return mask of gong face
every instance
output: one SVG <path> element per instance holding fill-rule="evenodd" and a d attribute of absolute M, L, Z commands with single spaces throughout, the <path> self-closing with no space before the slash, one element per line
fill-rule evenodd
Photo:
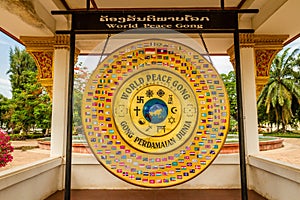
<path fill-rule="evenodd" d="M 124 81 L 117 91 L 113 103 L 113 116 L 119 133 L 126 142 L 131 146 L 142 152 L 157 154 L 172 151 L 184 144 L 190 137 L 194 131 L 197 124 L 197 117 L 198 109 L 197 100 L 191 87 L 180 75 L 169 70 L 152 66 L 151 68 L 141 69 Z"/>
<path fill-rule="evenodd" d="M 127 45 L 114 52 L 103 61 L 93 73 L 85 89 L 82 108 L 83 118 L 83 123 L 87 140 L 95 156 L 106 169 L 116 176 L 132 184 L 148 187 L 166 187 L 182 183 L 195 177 L 208 167 L 218 154 L 226 138 L 229 119 L 229 110 L 227 96 L 224 86 L 218 74 L 210 63 L 205 60 L 201 55 L 192 49 L 179 43 L 163 40 L 146 40 Z"/>

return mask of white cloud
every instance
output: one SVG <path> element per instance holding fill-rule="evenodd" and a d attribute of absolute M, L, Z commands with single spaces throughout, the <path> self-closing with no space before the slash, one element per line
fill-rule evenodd
<path fill-rule="evenodd" d="M 213 62 L 213 66 L 215 67 L 219 74 L 228 74 L 229 72 L 234 70 L 232 65 L 229 59 L 229 56 L 211 56 L 212 62 Z"/>
<path fill-rule="evenodd" d="M 9 80 L 4 79 L 0 78 L 0 93 L 5 96 L 5 97 L 10 98 L 12 97 L 11 90 L 11 84 Z"/>
<path fill-rule="evenodd" d="M 96 56 L 94 55 L 92 56 L 80 56 L 79 55 L 78 60 L 77 64 L 78 63 L 82 62 L 82 66 L 87 67 L 89 71 L 89 72 L 93 72 L 94 70 L 97 66 L 98 65 L 100 56 Z"/>
<path fill-rule="evenodd" d="M 0 45 L 5 45 L 10 46 L 10 43 L 6 41 L 0 40 Z"/>

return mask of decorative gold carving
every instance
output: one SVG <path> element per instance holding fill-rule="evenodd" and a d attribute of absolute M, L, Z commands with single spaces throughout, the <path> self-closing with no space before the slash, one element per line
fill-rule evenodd
<path fill-rule="evenodd" d="M 270 66 L 275 56 L 280 50 L 278 49 L 255 49 L 255 57 L 256 71 L 256 75 L 257 77 L 262 76 L 269 76 L 269 72 Z"/>
<path fill-rule="evenodd" d="M 33 51 L 44 51 L 48 50 L 49 51 L 53 51 L 54 39 L 54 37 L 35 37 L 25 36 L 21 36 L 20 39 L 25 45 L 28 52 Z"/>
<path fill-rule="evenodd" d="M 257 97 L 269 78 L 269 72 L 271 64 L 273 60 L 277 53 L 281 50 L 283 46 L 283 42 L 288 38 L 288 35 L 258 35 L 249 33 L 251 34 L 240 34 L 240 48 L 254 48 L 255 58 L 256 80 L 256 85 Z M 234 46 L 231 46 L 227 51 L 228 55 L 230 56 L 230 60 L 235 69 L 235 63 Z"/>
<path fill-rule="evenodd" d="M 255 35 L 254 33 L 254 37 L 255 47 L 259 47 L 261 46 L 265 48 L 268 47 L 273 47 L 271 48 L 277 47 L 281 49 L 284 42 L 290 36 L 286 35 Z"/>
<path fill-rule="evenodd" d="M 69 51 L 70 45 L 70 40 L 68 35 L 57 35 L 53 37 L 30 37 L 24 36 L 20 37 L 21 41 L 25 44 L 27 51 L 31 54 L 34 59 L 38 69 L 38 80 L 47 91 L 52 100 L 52 94 L 54 70 L 54 65 L 53 61 L 54 55 L 54 49 L 68 49 Z M 80 52 L 79 49 L 75 49 L 75 63 L 77 60 L 77 58 Z"/>
<path fill-rule="evenodd" d="M 283 44 L 284 42 L 288 37 L 288 35 L 254 35 L 255 46 L 254 47 L 255 56 L 256 78 L 256 96 L 258 97 L 261 91 L 267 82 L 268 82 L 269 76 L 270 67 L 274 58 L 279 51 L 283 48 Z"/>
<path fill-rule="evenodd" d="M 69 49 L 70 47 L 70 40 L 68 35 L 56 35 L 54 39 L 54 48 L 57 49 Z"/>
<path fill-rule="evenodd" d="M 236 62 L 235 64 L 235 57 L 234 46 L 233 45 L 227 50 L 227 54 L 228 54 L 230 58 L 230 61 L 232 64 L 235 71 Z"/>
<path fill-rule="evenodd" d="M 70 37 L 67 35 L 56 35 L 54 39 L 55 40 L 54 43 L 54 48 L 57 49 L 68 49 L 69 51 L 70 45 Z M 78 57 L 79 53 L 80 55 L 80 50 L 77 48 L 75 48 L 75 61 L 74 61 L 76 64 Z"/>
<path fill-rule="evenodd" d="M 52 79 L 39 79 L 39 80 L 43 86 L 46 90 L 52 100 L 53 88 L 53 83 Z"/>
<path fill-rule="evenodd" d="M 80 50 L 77 48 L 75 48 L 74 62 L 75 63 L 77 63 L 79 54 L 80 54 Z"/>
<path fill-rule="evenodd" d="M 267 83 L 269 79 L 269 76 L 264 76 L 266 77 L 261 76 L 257 76 L 256 79 L 256 94 L 257 98 L 260 94 L 260 93 L 264 87 Z"/>
<path fill-rule="evenodd" d="M 255 44 L 254 38 L 254 34 L 250 33 L 246 33 L 248 34 L 240 34 L 240 47 L 243 48 L 253 48 Z"/>
<path fill-rule="evenodd" d="M 54 37 L 21 37 L 21 42 L 22 40 L 26 47 L 27 51 L 31 54 L 34 59 L 38 69 L 38 80 L 46 90 L 52 100 L 52 96 L 53 74 L 53 67 L 54 45 Z"/>
<path fill-rule="evenodd" d="M 39 79 L 52 79 L 53 77 L 52 73 L 53 73 L 52 67 L 53 65 L 53 50 L 52 52 L 50 51 L 30 51 L 31 54 L 35 59 L 39 66 L 38 68 L 39 72 Z"/>

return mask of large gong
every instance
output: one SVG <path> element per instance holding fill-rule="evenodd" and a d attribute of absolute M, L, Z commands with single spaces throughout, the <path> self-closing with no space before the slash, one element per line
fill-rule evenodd
<path fill-rule="evenodd" d="M 116 176 L 132 184 L 148 187 L 166 187 L 182 183 L 195 177 L 208 167 L 216 157 L 225 141 L 229 122 L 229 106 L 225 88 L 219 75 L 211 64 L 199 53 L 187 46 L 173 41 L 161 40 L 143 40 L 122 47 L 111 54 L 96 68 L 88 82 L 84 94 L 82 109 L 83 117 L 83 124 L 87 140 L 95 156 L 106 169 Z"/>

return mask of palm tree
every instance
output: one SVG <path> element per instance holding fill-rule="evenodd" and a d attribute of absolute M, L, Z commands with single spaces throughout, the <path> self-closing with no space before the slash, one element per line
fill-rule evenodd
<path fill-rule="evenodd" d="M 258 107 L 265 106 L 266 108 L 266 112 L 269 116 L 273 111 L 275 114 L 277 128 L 279 131 L 279 125 L 282 124 L 282 131 L 285 132 L 286 130 L 286 125 L 290 122 L 293 117 L 295 110 L 291 109 L 296 106 L 292 106 L 293 103 L 300 104 L 300 95 L 299 74 L 299 70 L 296 68 L 299 67 L 300 59 L 299 49 L 295 49 L 290 55 L 290 49 L 286 49 L 281 55 L 279 54 L 276 56 L 271 65 L 270 78 L 268 82 L 263 89 L 258 99 Z"/>

